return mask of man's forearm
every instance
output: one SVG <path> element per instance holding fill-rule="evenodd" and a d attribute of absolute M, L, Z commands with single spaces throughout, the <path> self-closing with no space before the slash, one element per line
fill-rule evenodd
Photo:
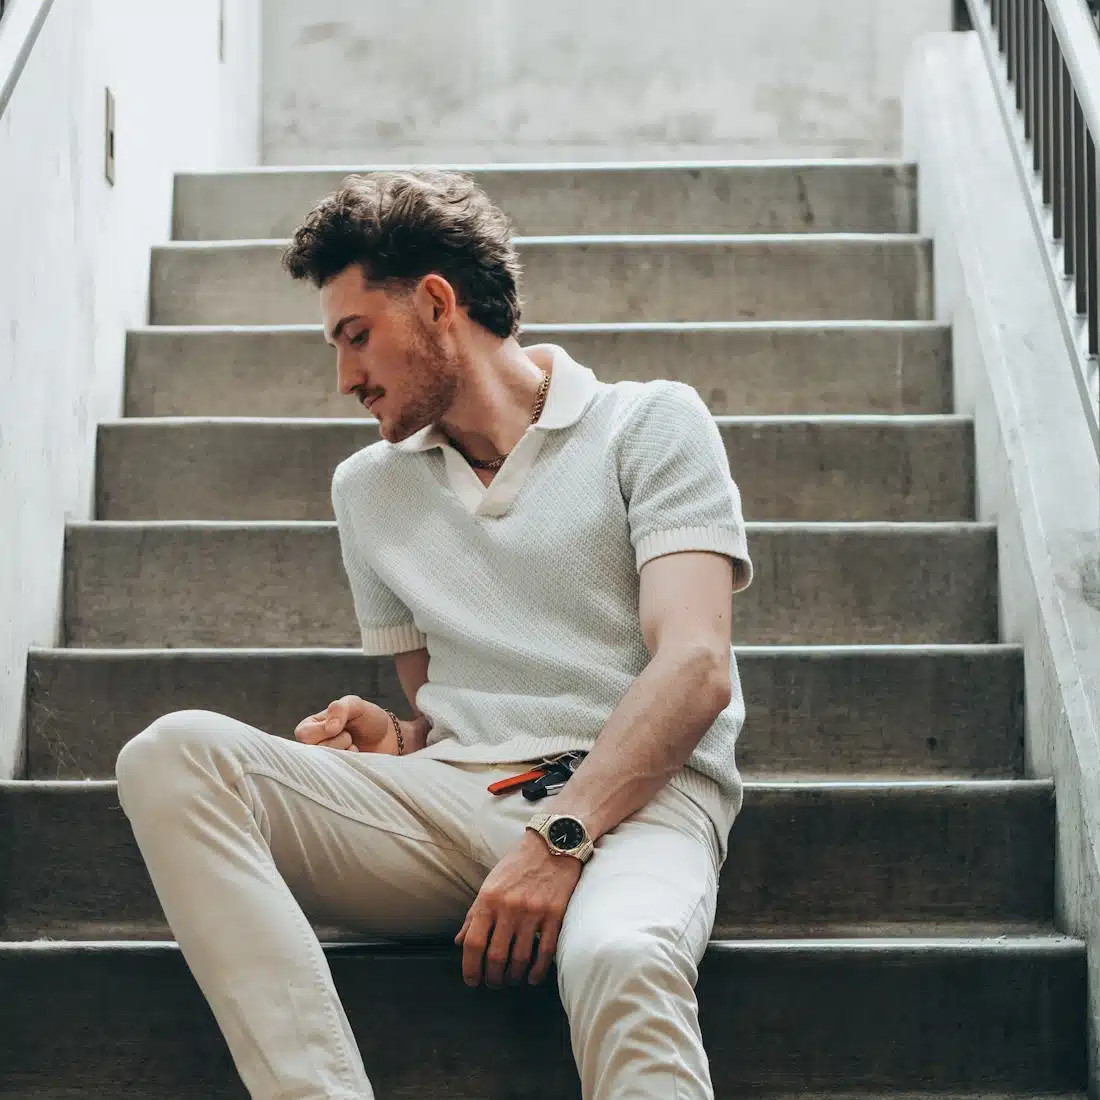
<path fill-rule="evenodd" d="M 702 737 L 731 699 L 727 665 L 717 669 L 715 662 L 692 655 L 657 655 L 635 680 L 599 734 L 595 745 L 559 794 L 554 797 L 551 812 L 580 817 L 594 841 L 648 803 L 688 759 Z"/>

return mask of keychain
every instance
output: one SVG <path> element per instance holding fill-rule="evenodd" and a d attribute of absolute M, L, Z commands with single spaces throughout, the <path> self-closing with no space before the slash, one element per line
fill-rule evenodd
<path fill-rule="evenodd" d="M 507 793 L 519 787 L 528 800 L 537 800 L 547 795 L 557 793 L 565 784 L 588 752 L 576 750 L 545 761 L 537 767 L 521 774 L 496 781 L 488 786 L 488 790 L 495 795 Z"/>

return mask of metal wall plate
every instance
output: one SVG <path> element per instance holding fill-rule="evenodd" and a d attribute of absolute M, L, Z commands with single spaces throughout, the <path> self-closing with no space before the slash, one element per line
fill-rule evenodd
<path fill-rule="evenodd" d="M 109 88 L 106 91 L 105 114 L 105 174 L 108 181 L 113 185 L 115 181 L 115 102 L 114 97 Z"/>

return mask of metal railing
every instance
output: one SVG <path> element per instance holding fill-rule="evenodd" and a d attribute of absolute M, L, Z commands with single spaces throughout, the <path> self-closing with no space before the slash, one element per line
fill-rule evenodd
<path fill-rule="evenodd" d="M 52 5 L 53 0 L 0 0 L 0 105 L 0 116 L 4 112 Z"/>
<path fill-rule="evenodd" d="M 1097 18 L 1098 0 L 966 0 L 972 26 L 979 38 L 989 66 L 1035 227 L 1044 245 L 1048 281 L 1059 303 L 1059 315 L 1093 441 L 1100 457 L 1100 405 L 1098 401 L 1098 353 L 1100 349 L 1100 198 L 1097 191 L 1096 143 L 1100 138 L 1100 36 Z"/>

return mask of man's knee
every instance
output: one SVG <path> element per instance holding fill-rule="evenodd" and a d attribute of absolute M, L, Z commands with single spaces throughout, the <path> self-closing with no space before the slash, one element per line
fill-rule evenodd
<path fill-rule="evenodd" d="M 230 749 L 234 740 L 249 728 L 235 720 L 214 712 L 201 710 L 180 710 L 160 717 L 124 745 L 117 756 L 115 770 L 120 800 L 141 789 L 155 788 L 162 797 L 170 793 L 172 776 L 187 762 L 206 749 Z"/>
<path fill-rule="evenodd" d="M 671 970 L 679 969 L 672 946 L 666 939 L 652 931 L 634 928 L 609 928 L 600 933 L 578 929 L 576 935 L 559 945 L 556 962 L 563 996 L 590 986 L 607 992 L 622 989 L 633 984 L 646 984 Z"/>

